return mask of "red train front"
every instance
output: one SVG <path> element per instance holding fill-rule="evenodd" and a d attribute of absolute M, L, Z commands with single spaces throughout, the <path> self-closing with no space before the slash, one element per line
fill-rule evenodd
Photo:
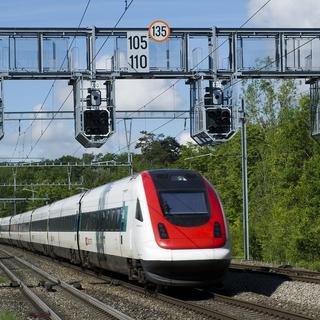
<path fill-rule="evenodd" d="M 208 285 L 220 281 L 230 261 L 230 243 L 225 216 L 218 197 L 212 185 L 204 178 L 197 173 L 189 170 L 171 169 L 173 170 L 152 170 L 144 172 L 141 175 L 145 199 L 140 193 L 140 206 L 145 218 L 144 223 L 143 234 L 136 233 L 140 260 L 147 280 L 163 285 L 191 286 Z"/>

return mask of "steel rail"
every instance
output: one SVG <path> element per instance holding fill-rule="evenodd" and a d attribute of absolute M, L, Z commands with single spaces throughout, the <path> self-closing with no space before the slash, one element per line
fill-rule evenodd
<path fill-rule="evenodd" d="M 239 319 L 221 312 L 206 308 L 196 304 L 183 301 L 160 293 L 158 293 L 156 298 L 163 302 L 173 305 L 178 306 L 186 310 L 192 311 L 196 313 L 200 314 L 215 320 L 239 320 Z M 71 264 L 67 262 L 60 262 L 58 263 L 78 271 L 104 281 L 111 284 L 116 283 L 123 287 L 141 294 L 145 294 L 145 290 L 143 287 L 132 284 L 128 282 L 117 279 L 112 278 L 108 276 L 102 275 L 98 275 L 92 271 L 88 270 L 89 269 L 84 270 L 80 267 Z M 13 257 L 20 262 L 27 266 L 31 265 L 37 273 L 37 269 L 41 270 L 41 275 L 46 278 L 50 281 L 59 285 L 62 286 L 61 280 L 58 284 L 59 280 L 36 267 L 25 261 L 15 256 Z M 39 257 L 52 261 L 56 262 L 56 260 L 51 257 L 47 256 L 39 255 Z M 64 283 L 68 288 L 79 293 L 79 291 L 70 285 L 65 283 Z M 1 251 L 7 254 L 7 256 L 13 256 L 8 252 L 1 248 L 0 253 Z M 122 318 L 125 320 L 129 320 L 133 319 L 129 317 L 127 318 Z"/>
<path fill-rule="evenodd" d="M 19 284 L 21 290 L 29 300 L 33 303 L 39 308 L 53 320 L 62 320 L 47 304 L 30 289 L 14 274 L 0 261 L 0 268 L 7 274 L 10 279 L 18 284 Z"/>
<path fill-rule="evenodd" d="M 312 320 L 312 318 L 304 315 L 293 313 L 277 308 L 260 305 L 256 303 L 249 302 L 211 292 L 210 293 L 214 295 L 214 301 L 246 310 L 255 312 L 261 315 L 269 315 L 269 316 L 287 320 Z M 239 318 L 215 310 L 209 307 L 205 307 L 191 302 L 187 302 L 161 293 L 157 293 L 155 298 L 163 302 L 180 307 L 186 310 L 192 311 L 213 319 L 220 320 L 238 320 Z M 145 294 L 146 292 L 145 288 L 128 282 L 123 280 L 116 279 L 105 275 L 98 275 L 94 272 L 87 269 L 85 270 L 75 265 L 73 265 L 67 262 L 61 262 L 65 266 L 71 268 L 80 272 L 97 278 L 111 284 L 114 283 L 123 287 L 141 294 Z M 39 257 L 55 262 L 56 260 L 50 257 L 39 255 Z M 58 280 L 49 275 L 48 280 L 54 282 Z M 6 250 L 1 249 L 1 251 L 5 252 L 10 255 Z"/>
<path fill-rule="evenodd" d="M 253 272 L 265 274 L 270 275 L 276 275 L 285 277 L 290 280 L 295 281 L 300 281 L 310 283 L 320 284 L 320 273 L 318 272 L 306 270 L 286 269 L 280 266 L 279 267 L 259 266 L 252 265 L 240 263 L 231 263 L 229 269 L 231 271 L 236 271 L 240 270 L 246 272 Z"/>
<path fill-rule="evenodd" d="M 214 293 L 214 300 L 217 301 L 225 303 L 229 305 L 233 305 L 244 309 L 255 311 L 262 314 L 266 314 L 277 317 L 277 318 L 289 320 L 312 320 L 312 318 L 302 315 L 286 311 L 276 308 L 272 307 L 272 308 L 261 305 L 256 303 L 245 301 L 230 297 L 217 294 Z"/>
<path fill-rule="evenodd" d="M 16 256 L 13 256 L 14 259 L 25 266 L 29 268 L 43 277 L 47 279 L 53 283 L 61 287 L 73 295 L 87 303 L 93 306 L 101 311 L 105 312 L 117 319 L 122 320 L 132 320 L 134 319 L 117 310 L 108 305 L 89 295 L 83 292 L 82 292 L 65 282 L 52 276 L 51 275 L 32 264 Z M 1 251 L 5 252 L 9 257 L 10 253 L 3 249 L 2 248 Z"/>
<path fill-rule="evenodd" d="M 208 308 L 201 306 L 191 302 L 187 302 L 161 293 L 157 293 L 155 298 L 163 302 L 173 305 L 181 307 L 184 309 L 195 312 L 208 317 L 211 319 L 224 320 L 239 320 L 239 319 L 221 312 Z M 106 276 L 98 276 L 95 274 L 87 271 L 81 270 L 82 272 L 87 273 L 96 277 L 102 280 L 107 280 L 111 283 L 115 282 L 123 287 L 142 294 L 146 294 L 145 288 L 137 285 L 132 284 L 128 282 L 116 279 L 116 280 L 110 277 Z"/>
<path fill-rule="evenodd" d="M 261 314 L 266 315 L 273 316 L 277 318 L 288 320 L 312 320 L 312 318 L 304 315 L 293 313 L 280 309 L 272 307 L 268 307 L 251 302 L 244 301 L 234 298 L 221 295 L 211 292 L 214 296 L 214 301 L 222 303 L 255 312 Z M 197 304 L 190 302 L 186 302 L 161 293 L 157 293 L 156 298 L 162 301 L 172 304 L 177 305 L 181 307 L 204 315 L 214 319 L 240 319 L 226 314 L 222 313 L 211 308 L 201 306 Z M 141 293 L 145 293 L 144 289 L 138 286 L 132 284 L 125 281 L 118 281 L 117 279 L 117 283 L 124 287 L 135 291 Z M 95 276 L 101 279 L 110 281 L 112 284 L 113 279 L 109 277 L 105 276 Z"/>

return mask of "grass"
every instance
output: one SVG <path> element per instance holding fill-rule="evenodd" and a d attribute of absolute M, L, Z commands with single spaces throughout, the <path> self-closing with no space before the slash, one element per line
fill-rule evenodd
<path fill-rule="evenodd" d="M 0 284 L 7 282 L 7 278 L 3 277 L 0 276 Z"/>
<path fill-rule="evenodd" d="M 2 311 L 4 312 L 0 312 L 0 320 L 15 320 L 17 319 L 14 313 L 7 311 Z"/>

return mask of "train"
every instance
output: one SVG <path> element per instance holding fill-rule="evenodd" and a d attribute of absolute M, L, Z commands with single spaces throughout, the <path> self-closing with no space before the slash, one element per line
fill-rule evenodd
<path fill-rule="evenodd" d="M 0 218 L 0 242 L 22 248 L 59 259 L 63 259 L 86 268 L 105 270 L 126 275 L 129 279 L 144 283 L 153 283 L 157 285 L 172 286 L 200 287 L 220 283 L 230 263 L 231 255 L 231 243 L 226 218 L 219 197 L 211 183 L 196 171 L 181 169 L 156 169 L 142 172 L 101 186 L 21 214 Z"/>

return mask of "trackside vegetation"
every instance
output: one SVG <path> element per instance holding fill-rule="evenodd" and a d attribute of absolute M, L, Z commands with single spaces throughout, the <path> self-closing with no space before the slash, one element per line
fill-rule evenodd
<path fill-rule="evenodd" d="M 255 80 L 245 84 L 244 95 L 247 101 L 248 115 L 247 129 L 250 237 L 251 257 L 260 260 L 294 264 L 320 270 L 320 146 L 310 135 L 309 95 L 298 92 L 294 82 L 286 81 Z M 144 131 L 136 146 L 139 153 L 134 154 L 134 171 L 138 172 L 145 169 L 171 167 L 195 169 L 209 179 L 215 186 L 220 196 L 228 218 L 233 245 L 233 255 L 240 258 L 243 252 L 242 213 L 241 148 L 241 137 L 240 132 L 230 141 L 219 146 L 201 147 L 191 144 L 181 146 L 175 138 Z M 128 175 L 128 168 L 79 168 L 72 168 L 72 182 L 79 182 L 83 176 L 84 188 L 91 188 Z M 18 168 L 17 173 L 17 181 L 28 182 L 67 182 L 67 170 L 59 168 Z M 84 162 L 113 160 L 126 162 L 127 154 L 85 154 L 79 159 L 68 155 L 54 161 L 59 162 Z M 49 187 L 35 188 L 37 197 L 49 196 L 51 202 L 79 192 L 79 188 Z M 12 171 L 8 169 L 0 169 L 0 183 L 12 182 Z M 17 208 L 20 213 L 44 203 L 28 201 L 27 203 L 18 203 Z M 13 211 L 13 204 L 0 204 L 0 216 L 11 215 Z M 12 196 L 12 188 L 1 188 L 2 197 Z M 16 196 L 31 196 L 30 191 L 17 189 Z"/>
<path fill-rule="evenodd" d="M 0 311 L 0 320 L 16 320 L 17 318 L 14 313 L 7 311 Z"/>

